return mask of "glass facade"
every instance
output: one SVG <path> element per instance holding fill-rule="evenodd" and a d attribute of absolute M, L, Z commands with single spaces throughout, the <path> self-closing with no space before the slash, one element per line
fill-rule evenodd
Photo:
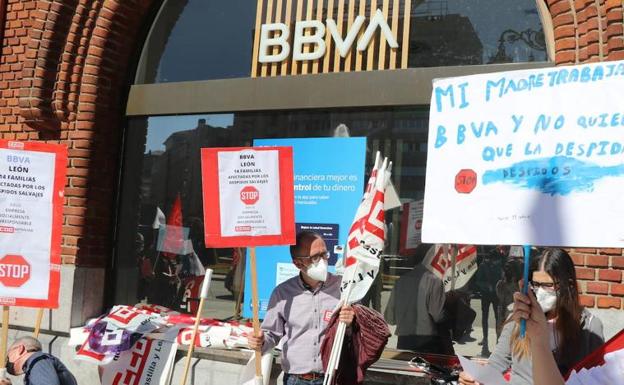
<path fill-rule="evenodd" d="M 253 139 L 295 137 L 331 137 L 337 134 L 336 127 L 342 124 L 349 128 L 339 130 L 340 135 L 367 137 L 366 171 L 371 169 L 377 149 L 394 161 L 393 181 L 402 202 L 413 202 L 423 198 L 425 177 L 428 121 L 426 109 L 418 107 L 334 110 L 308 110 L 132 118 L 130 122 L 126 145 L 117 265 L 117 279 L 115 303 L 135 303 L 141 301 L 163 305 L 182 311 L 191 311 L 196 300 L 191 293 L 191 286 L 202 268 L 211 268 L 215 271 L 211 293 L 205 312 L 206 316 L 222 319 L 240 315 L 240 306 L 244 301 L 240 288 L 244 271 L 244 250 L 205 248 L 203 234 L 200 162 L 200 148 L 208 147 L 250 146 Z M 492 262 L 493 247 L 479 247 L 477 270 L 469 284 L 452 294 L 467 306 L 457 308 L 476 320 L 467 325 L 476 328 L 471 338 L 468 326 L 456 327 L 459 340 L 483 339 L 484 335 L 492 334 L 488 340 L 492 349 L 496 339 L 496 325 L 501 323 L 500 313 L 505 311 L 496 294 L 496 284 L 503 285 L 505 257 Z M 387 213 L 388 236 L 381 277 L 371 290 L 365 303 L 384 313 L 397 279 L 421 266 L 423 254 L 430 245 L 407 251 L 401 250 L 401 230 L 405 225 L 401 207 Z M 192 248 L 180 253 L 168 253 L 163 246 L 164 234 L 159 225 L 165 224 L 183 227 L 182 238 L 191 240 Z M 482 348 L 468 345 L 457 344 L 455 350 L 467 354 L 478 354 Z M 389 346 L 396 347 L 395 335 Z"/>
<path fill-rule="evenodd" d="M 400 165 L 394 172 L 393 180 L 403 199 L 410 200 L 423 199 L 428 121 L 426 110 L 419 108 L 392 108 L 381 109 L 285 111 L 136 118 L 130 121 L 126 146 L 119 245 L 117 302 L 131 303 L 146 299 L 150 302 L 177 308 L 187 306 L 183 301 L 185 278 L 192 277 L 191 273 L 183 271 L 193 266 L 180 259 L 159 250 L 159 235 L 157 214 L 160 209 L 169 225 L 179 197 L 182 218 L 177 224 L 187 229 L 194 251 L 202 265 L 216 270 L 214 281 L 222 290 L 221 300 L 230 302 L 213 315 L 220 319 L 235 315 L 234 303 L 237 292 L 231 283 L 236 267 L 232 262 L 237 257 L 235 251 L 207 249 L 203 245 L 200 149 L 207 147 L 250 146 L 254 138 L 332 137 L 340 124 L 348 126 L 349 135 L 367 137 L 367 169 L 371 169 L 376 151 L 380 150 Z M 400 214 L 396 209 L 389 217 L 389 221 L 397 231 L 391 231 L 389 239 L 391 249 L 398 253 Z M 166 274 L 180 276 L 165 279 Z M 138 273 L 139 283 L 134 287 Z"/>
<path fill-rule="evenodd" d="M 503 1 L 497 0 L 412 0 L 409 43 L 408 67 L 431 67 L 541 61 L 547 61 L 543 30 L 534 0 Z M 155 22 L 143 52 L 137 83 L 144 84 L 249 77 L 251 69 L 256 2 L 252 0 L 208 1 L 204 0 L 167 0 Z M 370 0 L 365 3 L 370 7 Z M 294 18 L 288 25 L 293 25 Z"/>
<path fill-rule="evenodd" d="M 206 267 L 214 270 L 210 296 L 203 315 L 220 319 L 239 317 L 245 300 L 242 288 L 245 271 L 245 250 L 205 248 L 202 198 L 200 148 L 251 146 L 254 139 L 275 138 L 312 138 L 346 136 L 367 138 L 365 171 L 370 172 L 377 149 L 394 162 L 392 180 L 403 205 L 386 213 L 387 241 L 379 276 L 363 302 L 391 319 L 393 335 L 387 346 L 429 352 L 487 356 L 493 350 L 519 277 L 517 248 L 476 246 L 444 253 L 458 259 L 468 253 L 472 259 L 468 282 L 437 293 L 424 309 L 416 303 L 430 292 L 418 278 L 423 271 L 425 254 L 433 245 L 407 248 L 402 233 L 409 226 L 420 226 L 409 221 L 409 206 L 423 199 L 428 139 L 428 106 L 398 106 L 219 113 L 194 115 L 129 117 L 125 136 L 115 266 L 114 302 L 130 304 L 145 301 L 184 311 L 192 311 L 197 303 L 196 287 Z M 437 67 L 519 62 L 547 61 L 543 32 L 534 0 L 509 1 L 487 0 L 446 1 L 412 0 L 409 67 Z M 198 0 L 166 1 L 156 19 L 143 51 L 135 83 L 142 84 L 250 77 L 256 2 L 251 0 L 212 1 Z M 402 317 L 409 311 L 408 319 L 423 311 L 440 318 L 435 332 L 450 344 L 419 340 L 397 339 Z M 176 238 L 183 241 L 182 247 L 173 251 L 168 244 L 171 234 L 162 230 L 174 229 Z"/>

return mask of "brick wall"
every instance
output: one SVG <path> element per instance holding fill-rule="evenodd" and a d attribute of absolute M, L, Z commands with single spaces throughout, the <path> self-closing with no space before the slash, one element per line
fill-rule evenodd
<path fill-rule="evenodd" d="M 624 59 L 624 14 L 621 0 L 546 0 L 552 17 L 555 40 L 555 61 L 559 65 Z M 621 249 L 597 249 L 588 248 L 569 250 L 575 263 L 582 304 L 588 307 L 620 309 L 624 308 L 624 257 Z"/>
<path fill-rule="evenodd" d="M 111 254 L 112 225 L 124 103 L 132 70 L 131 65 L 137 54 L 149 15 L 161 0 L 0 0 L 6 3 L 6 15 L 0 71 L 0 135 L 3 139 L 38 140 L 68 145 L 69 151 L 68 180 L 65 199 L 62 255 L 64 263 L 100 267 L 105 266 Z M 624 59 L 623 9 L 621 0 L 545 0 L 553 19 L 557 65 L 596 61 Z M 621 249 L 576 249 L 571 252 L 576 262 L 584 305 L 622 309 L 624 256 Z"/>
<path fill-rule="evenodd" d="M 569 64 L 624 59 L 623 9 L 621 0 L 546 0 L 552 17 L 555 40 L 556 64 Z"/>
<path fill-rule="evenodd" d="M 589 307 L 621 309 L 623 305 L 624 293 L 624 257 L 622 253 L 622 249 L 571 249 L 570 253 L 576 266 L 577 277 L 581 294 L 581 303 L 585 306 Z"/>
<path fill-rule="evenodd" d="M 112 217 L 119 158 L 120 136 L 130 66 L 142 41 L 134 41 L 141 33 L 153 0 L 43 0 L 37 1 L 6 0 L 6 19 L 0 68 L 0 134 L 3 139 L 34 140 L 66 144 L 69 150 L 68 181 L 65 201 L 62 252 L 63 263 L 100 267 L 106 266 L 111 254 Z"/>

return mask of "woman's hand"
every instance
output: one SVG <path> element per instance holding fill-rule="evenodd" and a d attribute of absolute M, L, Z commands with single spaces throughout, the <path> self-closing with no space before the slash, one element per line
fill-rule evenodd
<path fill-rule="evenodd" d="M 534 341 L 548 341 L 549 339 L 546 316 L 540 306 L 531 290 L 529 290 L 527 296 L 519 292 L 514 293 L 514 301 L 513 312 L 511 318 L 517 322 L 523 319 L 526 320 L 526 334 Z"/>
<path fill-rule="evenodd" d="M 514 293 L 514 308 L 512 317 L 515 321 L 526 320 L 526 331 L 527 335 L 530 339 L 533 380 L 535 384 L 565 385 L 549 346 L 549 332 L 546 317 L 543 311 L 530 289 L 527 296 L 520 293 Z"/>

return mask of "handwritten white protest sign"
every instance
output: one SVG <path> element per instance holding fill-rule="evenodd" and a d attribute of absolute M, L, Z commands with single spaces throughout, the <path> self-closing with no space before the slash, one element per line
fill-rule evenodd
<path fill-rule="evenodd" d="M 496 73 L 433 81 L 422 241 L 429 243 L 500 244 L 530 244 L 548 246 L 624 247 L 624 227 L 620 226 L 624 213 L 624 120 L 621 95 L 624 88 L 624 62 L 608 62 L 574 66 Z"/>

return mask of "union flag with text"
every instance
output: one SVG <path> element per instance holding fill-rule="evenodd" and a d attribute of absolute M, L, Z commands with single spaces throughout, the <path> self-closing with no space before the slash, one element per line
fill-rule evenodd
<path fill-rule="evenodd" d="M 389 183 L 391 163 L 386 158 L 381 164 L 381 157 L 378 152 L 362 201 L 356 212 L 354 220 L 349 232 L 345 256 L 345 269 L 342 281 L 342 300 L 348 303 L 352 303 L 361 300 L 370 288 L 379 271 L 380 258 L 384 248 L 386 232 L 384 204 L 385 190 Z"/>

